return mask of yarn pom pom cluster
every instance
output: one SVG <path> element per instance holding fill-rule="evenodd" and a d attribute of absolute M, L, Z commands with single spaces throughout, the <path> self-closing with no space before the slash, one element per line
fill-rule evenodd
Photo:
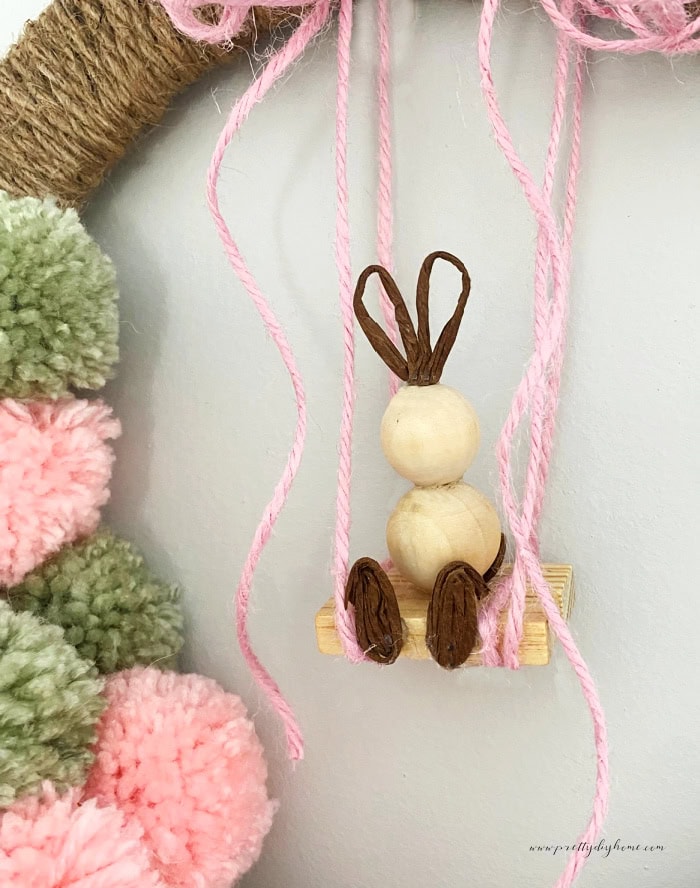
<path fill-rule="evenodd" d="M 179 588 L 155 577 L 133 545 L 101 525 L 101 508 L 107 503 L 114 455 L 111 445 L 121 427 L 104 401 L 84 398 L 113 375 L 118 355 L 118 296 L 114 268 L 72 210 L 61 209 L 53 200 L 0 194 L 0 884 L 21 888 L 190 888 L 228 888 L 258 857 L 275 810 L 266 790 L 267 771 L 262 748 L 241 701 L 208 679 L 172 672 L 184 638 Z"/>

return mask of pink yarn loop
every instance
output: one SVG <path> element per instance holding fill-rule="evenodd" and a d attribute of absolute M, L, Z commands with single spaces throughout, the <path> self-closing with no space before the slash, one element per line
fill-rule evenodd
<path fill-rule="evenodd" d="M 254 6 L 271 8 L 282 7 L 289 7 L 291 3 L 280 0 L 256 0 L 255 4 L 247 0 L 218 0 L 217 4 L 221 9 L 218 19 L 213 22 L 208 22 L 197 15 L 198 10 L 212 7 L 210 0 L 159 0 L 171 19 L 175 27 L 191 39 L 212 44 L 222 44 L 231 42 L 240 31 L 249 13 Z"/>

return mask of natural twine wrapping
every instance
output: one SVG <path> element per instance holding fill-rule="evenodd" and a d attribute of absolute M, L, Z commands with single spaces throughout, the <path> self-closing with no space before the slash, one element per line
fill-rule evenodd
<path fill-rule="evenodd" d="M 222 48 L 198 45 L 176 32 L 161 5 L 151 0 L 55 0 L 37 20 L 27 24 L 23 36 L 0 64 L 0 187 L 14 196 L 56 196 L 62 205 L 80 205 L 124 152 L 142 128 L 159 122 L 175 95 L 229 55 Z M 283 10 L 256 9 L 234 45 L 237 49 L 249 48 L 258 36 L 265 35 L 287 15 Z"/>

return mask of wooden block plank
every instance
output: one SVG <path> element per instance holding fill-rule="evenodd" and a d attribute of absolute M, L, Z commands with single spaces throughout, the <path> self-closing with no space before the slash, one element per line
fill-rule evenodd
<path fill-rule="evenodd" d="M 400 656 L 412 659 L 431 659 L 425 643 L 425 631 L 429 594 L 417 589 L 394 570 L 389 575 L 395 589 L 402 618 L 406 628 L 404 645 Z M 526 597 L 523 635 L 519 651 L 521 664 L 539 666 L 548 664 L 551 656 L 551 639 L 547 620 L 537 597 L 528 586 Z M 570 565 L 556 564 L 542 564 L 543 575 L 550 587 L 553 597 L 564 617 L 568 620 L 574 602 L 573 570 Z M 342 656 L 340 640 L 335 628 L 334 603 L 332 597 L 316 614 L 316 629 L 317 643 L 321 653 L 334 656 Z M 481 651 L 473 651 L 465 666 L 481 666 Z M 501 633 L 505 620 L 504 614 L 501 619 Z M 508 573 L 512 567 L 506 566 L 503 572 Z"/>

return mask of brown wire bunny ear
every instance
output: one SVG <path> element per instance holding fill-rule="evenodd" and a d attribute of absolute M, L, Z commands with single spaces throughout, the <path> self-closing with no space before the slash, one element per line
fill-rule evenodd
<path fill-rule="evenodd" d="M 392 276 L 383 266 L 371 265 L 363 271 L 358 280 L 354 297 L 354 308 L 357 319 L 371 346 L 390 369 L 401 379 L 411 385 L 431 385 L 439 382 L 445 363 L 454 344 L 462 319 L 470 290 L 471 282 L 467 269 L 458 257 L 443 251 L 436 251 L 424 259 L 418 278 L 416 296 L 418 323 L 417 334 L 404 300 Z M 442 259 L 452 264 L 461 273 L 462 287 L 454 313 L 441 332 L 433 349 L 430 342 L 429 305 L 430 278 L 436 259 Z M 397 324 L 406 354 L 405 359 L 380 325 L 371 318 L 363 302 L 363 297 L 368 279 L 374 274 L 378 275 L 394 308 Z"/>
<path fill-rule="evenodd" d="M 425 370 L 428 382 L 419 384 L 434 384 L 439 382 L 446 362 L 455 343 L 470 291 L 471 283 L 469 273 L 461 260 L 448 252 L 436 251 L 427 256 L 421 267 L 417 283 L 416 300 L 418 319 L 418 333 L 419 345 L 429 356 Z M 430 344 L 429 307 L 430 277 L 435 263 L 439 258 L 453 265 L 461 274 L 461 290 L 454 313 L 445 325 L 433 349 Z"/>
<path fill-rule="evenodd" d="M 358 280 L 354 296 L 354 310 L 360 326 L 372 347 L 389 368 L 403 381 L 408 381 L 412 371 L 419 359 L 419 346 L 416 332 L 405 302 L 392 276 L 382 265 L 371 265 L 364 269 Z M 367 282 L 374 273 L 378 275 L 393 306 L 398 329 L 406 352 L 405 359 L 401 354 L 389 337 L 377 322 L 372 319 L 363 302 L 363 298 Z"/>

